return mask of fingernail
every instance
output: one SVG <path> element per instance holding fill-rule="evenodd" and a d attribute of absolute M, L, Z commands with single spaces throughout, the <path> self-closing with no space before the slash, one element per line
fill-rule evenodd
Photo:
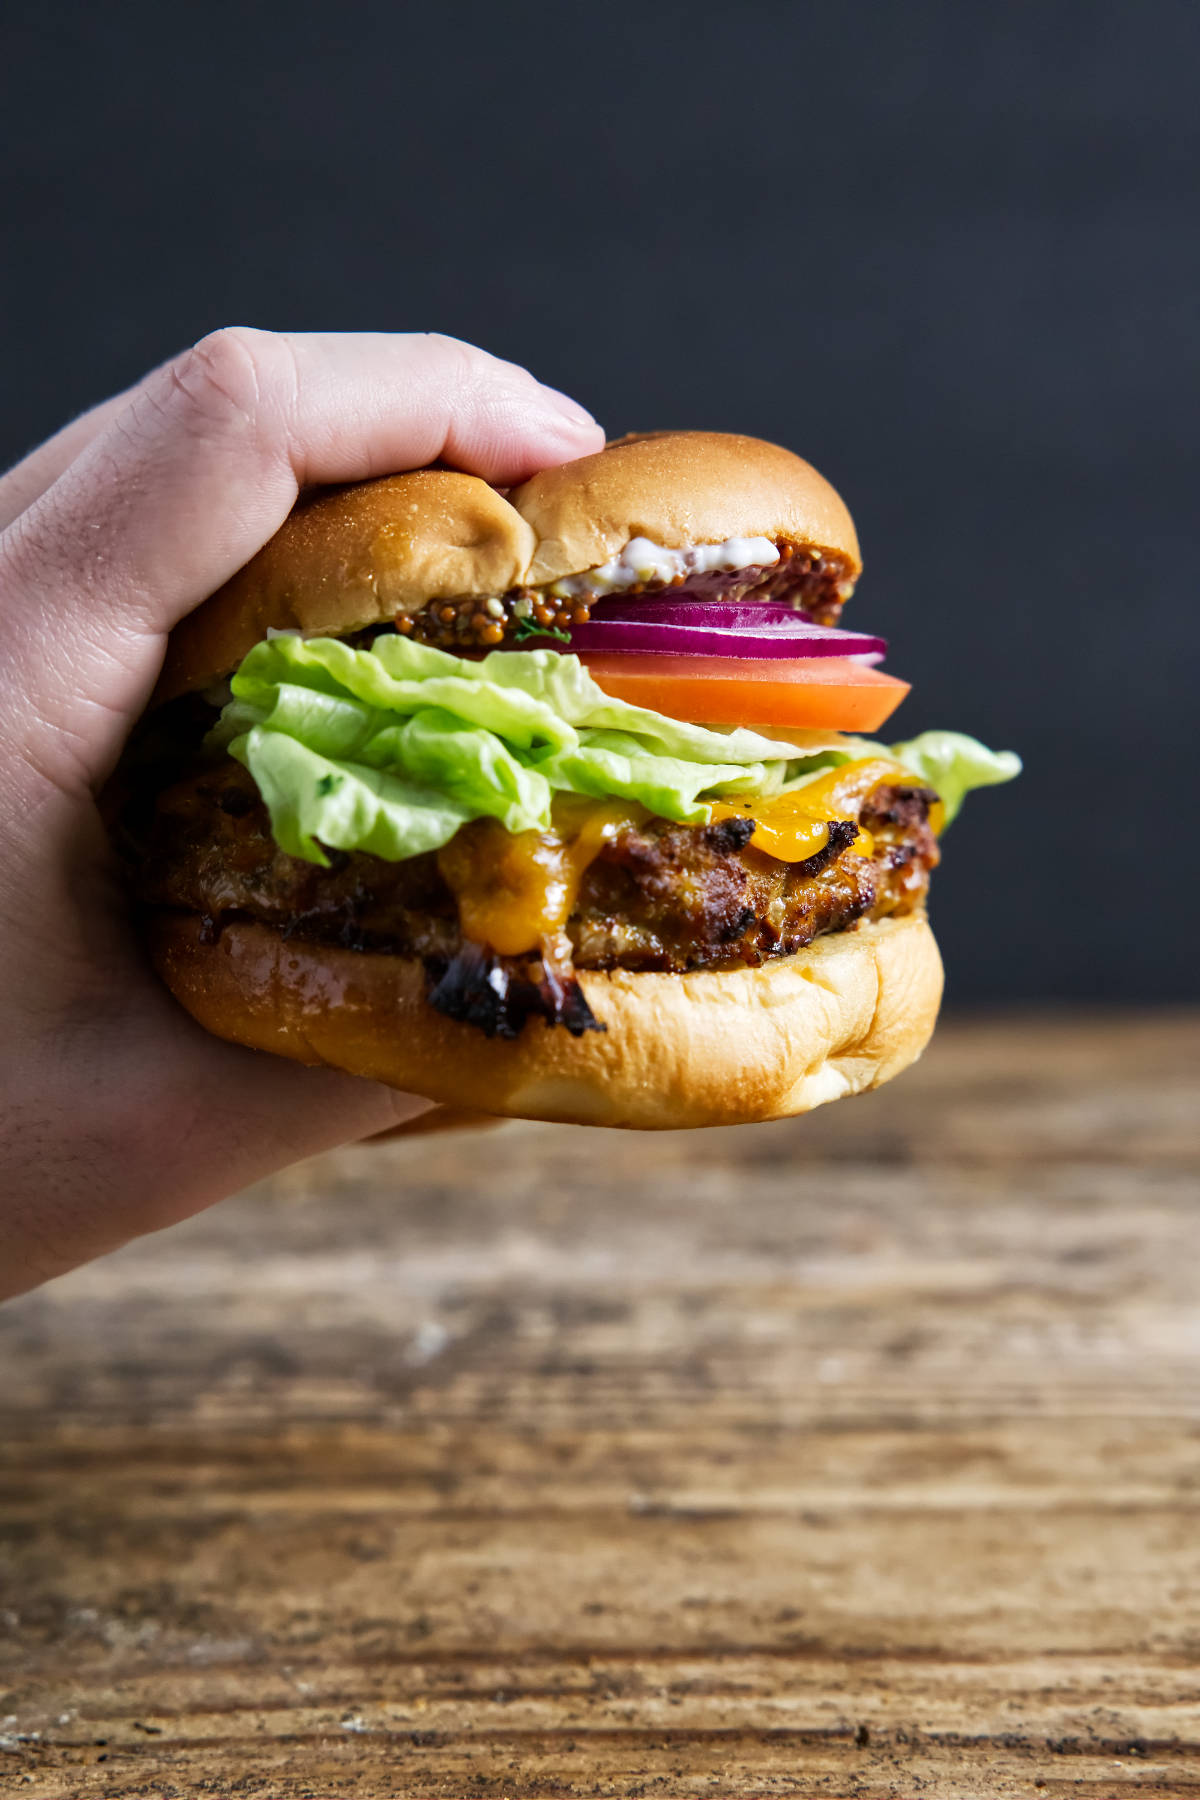
<path fill-rule="evenodd" d="M 542 390 L 552 408 L 574 424 L 585 426 L 594 426 L 596 422 L 592 414 L 585 408 L 570 397 L 556 389 L 544 386 Z"/>

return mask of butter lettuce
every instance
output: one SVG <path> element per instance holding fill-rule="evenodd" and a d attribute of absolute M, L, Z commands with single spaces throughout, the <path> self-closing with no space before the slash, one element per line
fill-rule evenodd
<path fill-rule="evenodd" d="M 934 730 L 887 747 L 862 740 L 854 740 L 857 755 L 887 754 L 913 772 L 923 783 L 937 792 L 944 805 L 947 824 L 956 816 L 967 793 L 975 789 L 1007 782 L 1021 773 L 1022 765 L 1019 756 L 1013 751 L 993 751 L 968 735 L 946 730 Z"/>
<path fill-rule="evenodd" d="M 276 840 L 286 852 L 321 865 L 329 861 L 322 846 L 401 860 L 441 846 L 468 820 L 492 816 L 512 832 L 549 828 L 553 797 L 560 792 L 635 800 L 657 816 L 693 824 L 707 821 L 710 801 L 739 794 L 776 795 L 837 762 L 881 751 L 860 739 L 812 750 L 745 729 L 719 730 L 683 723 L 614 699 L 597 687 L 577 657 L 549 650 L 495 652 L 475 662 L 389 634 L 360 650 L 340 641 L 280 635 L 254 647 L 231 680 L 232 697 L 212 735 L 251 772 L 268 807 Z M 993 753 L 961 734 L 937 732 L 894 747 L 891 753 L 943 796 L 949 817 L 969 788 L 1011 778 L 1020 767 L 1012 753 Z"/>
<path fill-rule="evenodd" d="M 269 810 L 276 843 L 289 854 L 327 866 L 328 860 L 320 845 L 343 850 L 361 850 L 396 862 L 443 845 L 467 821 L 480 815 L 478 809 L 456 802 L 452 796 L 363 764 L 331 761 L 295 739 L 257 727 L 230 747 L 251 771 Z M 529 829 L 529 821 L 521 818 L 514 829 Z"/>

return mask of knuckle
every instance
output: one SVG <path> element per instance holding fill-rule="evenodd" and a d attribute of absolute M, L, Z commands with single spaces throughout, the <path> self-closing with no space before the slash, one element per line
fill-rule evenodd
<path fill-rule="evenodd" d="M 466 366 L 474 357 L 484 354 L 467 342 L 445 333 L 433 332 L 425 334 L 425 342 L 433 348 L 448 364 L 458 367 Z"/>
<path fill-rule="evenodd" d="M 444 363 L 446 372 L 460 390 L 470 393 L 495 382 L 497 375 L 505 366 L 484 350 L 463 340 L 442 334 L 430 334 L 430 339 Z"/>
<path fill-rule="evenodd" d="M 519 365 L 503 360 L 468 342 L 434 334 L 434 341 L 443 360 L 443 375 L 452 398 L 452 412 L 459 420 L 472 416 L 491 418 L 512 413 L 513 409 L 527 407 L 538 385 L 532 376 Z"/>
<path fill-rule="evenodd" d="M 290 347 L 281 335 L 238 325 L 213 330 L 169 366 L 170 386 L 205 423 L 227 428 L 231 424 L 256 427 L 265 414 L 276 414 L 290 404 L 295 379 L 294 360 Z"/>

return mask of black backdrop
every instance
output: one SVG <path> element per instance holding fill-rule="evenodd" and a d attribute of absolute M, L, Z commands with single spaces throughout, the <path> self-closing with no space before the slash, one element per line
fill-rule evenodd
<path fill-rule="evenodd" d="M 1189 0 L 978 7 L 945 0 L 543 5 L 167 5 L 49 5 L 6 33 L 0 70 L 7 153 L 0 262 L 0 458 L 11 460 L 64 418 L 215 324 L 448 330 L 520 361 L 588 402 L 611 432 L 668 425 L 737 429 L 777 439 L 811 457 L 851 501 L 868 565 L 849 619 L 891 636 L 890 666 L 916 682 L 896 729 L 953 724 L 1026 755 L 1023 782 L 976 798 L 950 836 L 934 909 L 957 1001 L 1034 997 L 1175 998 L 1200 990 L 1190 944 L 1195 891 L 1196 556 L 1200 429 L 1198 353 L 1200 9 Z"/>

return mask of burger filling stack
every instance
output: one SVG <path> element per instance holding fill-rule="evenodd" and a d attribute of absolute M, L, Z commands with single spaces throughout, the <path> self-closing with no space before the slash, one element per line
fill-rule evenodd
<path fill-rule="evenodd" d="M 885 726 L 909 687 L 883 668 L 885 641 L 840 624 L 862 566 L 852 520 L 836 492 L 803 460 L 758 440 L 702 432 L 636 435 L 502 494 L 478 478 L 436 468 L 305 496 L 274 540 L 173 634 L 156 701 L 125 757 L 117 831 L 152 957 L 173 992 L 206 1028 L 253 1047 L 382 1079 L 457 1108 L 596 1124 L 666 1127 L 781 1117 L 889 1079 L 921 1052 L 935 1021 L 942 975 L 925 908 L 941 834 L 971 789 L 1011 779 L 1020 762 L 947 730 L 889 742 Z"/>

